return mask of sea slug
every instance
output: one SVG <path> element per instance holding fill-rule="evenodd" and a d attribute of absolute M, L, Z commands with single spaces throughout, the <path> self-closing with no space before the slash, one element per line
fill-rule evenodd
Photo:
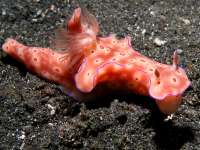
<path fill-rule="evenodd" d="M 17 60 L 21 61 L 31 71 L 41 76 L 42 77 L 55 82 L 63 86 L 69 95 L 78 99 L 82 100 L 87 93 L 92 93 L 97 85 L 113 85 L 110 90 L 115 89 L 127 90 L 137 94 L 153 97 L 161 112 L 168 114 L 175 112 L 181 102 L 181 97 L 183 93 L 189 86 L 190 82 L 184 70 L 178 66 L 178 60 L 177 51 L 174 52 L 172 65 L 162 64 L 144 56 L 132 48 L 130 36 L 128 36 L 123 39 L 118 39 L 112 34 L 107 37 L 98 37 L 99 27 L 96 18 L 85 9 L 83 8 L 77 8 L 68 22 L 65 28 L 56 30 L 54 45 L 53 50 L 49 48 L 29 47 L 22 44 L 13 39 L 8 38 L 2 47 L 4 51 Z"/>

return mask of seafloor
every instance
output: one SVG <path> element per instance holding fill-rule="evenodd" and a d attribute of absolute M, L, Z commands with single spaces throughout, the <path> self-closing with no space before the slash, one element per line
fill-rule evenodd
<path fill-rule="evenodd" d="M 0 50 L 0 149 L 4 150 L 11 149 L 32 149 L 36 150 L 45 149 L 133 149 L 180 149 L 195 150 L 200 149 L 200 0 L 194 0 L 112 0 L 85 0 L 80 2 L 86 7 L 97 17 L 101 28 L 100 35 L 107 35 L 110 33 L 116 33 L 119 38 L 129 34 L 132 38 L 133 47 L 140 52 L 147 56 L 164 63 L 171 63 L 171 56 L 174 50 L 178 48 L 181 53 L 181 65 L 186 71 L 193 85 L 185 92 L 182 104 L 171 120 L 166 121 L 164 116 L 159 112 L 152 99 L 131 95 L 109 95 L 99 100 L 87 103 L 78 102 L 61 92 L 58 85 L 48 82 L 27 71 L 25 67 L 8 56 Z M 53 35 L 53 31 L 58 27 L 63 25 L 66 19 L 78 5 L 78 1 L 64 0 L 0 0 L 0 45 L 2 45 L 7 37 L 12 37 L 28 45 L 45 47 L 50 45 L 49 40 Z M 155 41 L 156 38 L 166 42 Z"/>

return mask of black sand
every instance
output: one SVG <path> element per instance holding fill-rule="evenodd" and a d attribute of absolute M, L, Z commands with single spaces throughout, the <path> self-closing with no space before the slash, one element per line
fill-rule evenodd
<path fill-rule="evenodd" d="M 170 0 L 166 1 L 150 0 L 85 0 L 81 2 L 97 17 L 100 24 L 101 30 L 101 35 L 107 35 L 112 32 L 122 37 L 128 34 L 132 37 L 133 47 L 145 55 L 164 63 L 171 63 L 171 57 L 174 50 L 178 48 L 181 53 L 181 66 L 184 67 L 188 75 L 192 82 L 192 87 L 187 90 L 183 98 L 183 103 L 170 121 L 164 121 L 166 116 L 162 115 L 157 109 L 152 99 L 138 96 L 129 95 L 113 96 L 109 95 L 101 100 L 88 103 L 80 103 L 67 96 L 59 90 L 59 86 L 48 82 L 32 74 L 21 64 L 17 62 L 3 53 L 0 47 L 0 149 L 97 149 L 176 149 L 200 149 L 200 1 L 196 0 Z M 69 17 L 74 9 L 78 6 L 78 2 L 69 0 L 0 0 L 0 46 L 4 43 L 5 39 L 9 37 L 13 37 L 26 44 L 45 47 L 49 46 L 49 39 L 53 34 L 54 29 L 64 24 L 65 19 Z M 154 43 L 155 37 L 167 42 L 160 46 Z"/>

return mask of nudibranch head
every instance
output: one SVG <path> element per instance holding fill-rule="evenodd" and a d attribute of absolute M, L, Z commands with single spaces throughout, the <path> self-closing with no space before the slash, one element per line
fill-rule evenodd
<path fill-rule="evenodd" d="M 158 76 L 151 78 L 151 82 L 149 90 L 149 95 L 155 99 L 158 106 L 161 111 L 168 114 L 171 113 L 175 112 L 181 101 L 181 96 L 186 89 L 190 86 L 190 81 L 189 81 L 185 72 L 182 68 L 180 68 L 174 69 L 174 66 L 166 66 L 168 67 L 158 69 L 159 74 L 159 78 Z"/>
<path fill-rule="evenodd" d="M 179 59 L 179 57 L 176 50 L 173 55 L 173 62 L 172 66 L 169 65 L 157 64 L 157 67 L 155 72 L 155 76 L 152 77 L 149 89 L 149 95 L 155 99 L 158 106 L 161 111 L 168 114 L 176 111 L 178 107 L 181 102 L 181 96 L 183 93 L 190 85 L 191 84 L 185 72 L 182 68 L 178 67 Z"/>
<path fill-rule="evenodd" d="M 173 66 L 168 66 L 164 68 L 158 68 L 159 76 L 155 75 L 155 76 L 151 78 L 151 84 L 149 90 L 149 95 L 158 100 L 163 100 L 165 97 L 170 96 L 174 96 L 181 95 L 190 84 L 190 82 L 187 77 L 184 70 L 181 68 L 176 69 L 178 70 L 174 70 Z"/>

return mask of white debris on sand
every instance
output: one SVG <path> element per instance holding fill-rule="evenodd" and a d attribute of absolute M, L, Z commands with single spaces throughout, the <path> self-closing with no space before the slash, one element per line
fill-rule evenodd
<path fill-rule="evenodd" d="M 189 25 L 190 24 L 190 20 L 182 17 L 178 18 L 182 21 L 183 21 L 184 24 Z"/>
<path fill-rule="evenodd" d="M 160 46 L 164 45 L 167 41 L 159 39 L 160 38 L 156 37 L 153 42 L 155 44 L 158 46 Z"/>
<path fill-rule="evenodd" d="M 47 104 L 45 105 L 49 108 L 48 109 L 52 110 L 50 112 L 51 115 L 54 115 L 56 111 L 56 107 L 51 106 L 53 105 Z"/>

